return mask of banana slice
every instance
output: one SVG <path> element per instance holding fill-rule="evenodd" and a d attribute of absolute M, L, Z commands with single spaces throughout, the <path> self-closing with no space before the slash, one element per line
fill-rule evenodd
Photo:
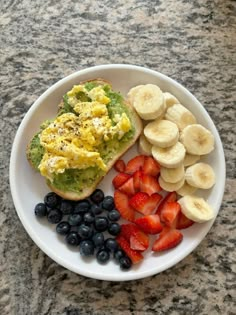
<path fill-rule="evenodd" d="M 200 158 L 200 156 L 198 155 L 194 155 L 186 153 L 183 163 L 185 167 L 188 166 L 195 164 Z"/>
<path fill-rule="evenodd" d="M 182 164 L 184 159 L 185 153 L 186 152 L 184 146 L 179 142 L 176 143 L 176 144 L 170 147 L 166 148 L 161 148 L 157 146 L 153 146 L 152 149 L 152 154 L 154 158 L 161 166 L 163 166 L 167 168 L 176 168 Z"/>
<path fill-rule="evenodd" d="M 175 168 L 169 168 L 161 167 L 160 170 L 161 178 L 162 176 L 163 180 L 169 183 L 175 183 L 179 181 L 184 178 L 185 174 L 185 170 L 183 165 L 182 163 L 179 167 Z"/>
<path fill-rule="evenodd" d="M 176 97 L 170 93 L 169 92 L 165 92 L 164 94 L 164 98 L 166 106 L 167 109 L 175 104 L 179 104 L 180 103 Z"/>
<path fill-rule="evenodd" d="M 179 131 L 177 125 L 170 121 L 166 120 L 155 120 L 151 122 L 144 128 L 144 134 L 149 142 L 154 145 L 164 148 L 169 147 L 173 145 L 178 141 L 179 135 Z"/>
<path fill-rule="evenodd" d="M 197 188 L 190 185 L 185 181 L 184 185 L 179 189 L 176 191 L 178 195 L 182 196 L 191 195 L 195 193 L 197 189 Z"/>
<path fill-rule="evenodd" d="M 162 177 L 163 176 L 159 176 L 159 179 L 158 180 L 161 187 L 163 189 L 166 191 L 171 192 L 179 190 L 184 184 L 185 180 L 183 177 L 180 181 L 179 181 L 175 183 L 170 183 L 165 181 Z"/>
<path fill-rule="evenodd" d="M 139 139 L 138 148 L 139 153 L 143 155 L 152 155 L 152 145 L 153 144 L 149 143 L 144 134 L 141 134 Z"/>
<path fill-rule="evenodd" d="M 133 105 L 135 94 L 136 96 L 137 92 L 140 88 L 141 87 L 145 86 L 143 85 L 140 85 L 136 86 L 130 89 L 127 95 L 127 99 L 130 104 Z"/>
<path fill-rule="evenodd" d="M 189 126 L 188 126 L 182 130 L 182 132 L 180 136 L 180 142 L 183 143 L 183 144 L 186 149 L 187 153 L 195 155 L 204 155 L 210 153 L 214 148 L 214 138 L 211 132 L 200 124 L 194 124 Z"/>
<path fill-rule="evenodd" d="M 135 93 L 133 101 L 133 105 L 140 117 L 145 120 L 151 120 L 156 119 L 162 116 L 165 111 L 166 107 L 165 106 L 164 97 L 162 92 L 158 86 L 151 84 L 147 84 L 145 85 L 140 87 L 137 91 L 137 93 Z"/>
<path fill-rule="evenodd" d="M 166 112 L 165 117 L 166 119 L 176 123 L 179 129 L 182 130 L 187 126 L 192 124 L 196 124 L 196 119 L 194 115 L 186 108 L 183 105 L 179 104 L 174 104 L 174 105 L 168 108 Z"/>
<path fill-rule="evenodd" d="M 196 222 L 201 223 L 211 220 L 214 216 L 214 212 L 210 205 L 202 198 L 190 195 L 187 195 L 177 200 L 181 207 L 181 210 L 186 217 Z"/>
<path fill-rule="evenodd" d="M 185 174 L 185 178 L 188 184 L 195 187 L 203 189 L 208 189 L 212 187 L 215 183 L 215 175 L 214 171 L 210 165 L 206 163 L 201 162 L 193 165 L 187 168 Z"/>

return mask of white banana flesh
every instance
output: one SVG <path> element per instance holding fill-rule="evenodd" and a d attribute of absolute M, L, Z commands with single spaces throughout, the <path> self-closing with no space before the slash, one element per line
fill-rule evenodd
<path fill-rule="evenodd" d="M 165 181 L 162 177 L 163 176 L 159 176 L 159 179 L 158 180 L 161 187 L 163 189 L 168 192 L 171 192 L 179 190 L 184 184 L 185 180 L 183 177 L 180 181 L 179 181 L 175 183 L 170 183 Z"/>
<path fill-rule="evenodd" d="M 188 218 L 196 222 L 201 223 L 211 220 L 214 216 L 214 212 L 211 206 L 202 198 L 196 196 L 190 195 L 186 195 L 178 200 L 179 205 L 180 203 L 182 213 Z"/>
<path fill-rule="evenodd" d="M 180 103 L 176 97 L 170 93 L 169 92 L 165 92 L 164 94 L 164 98 L 166 106 L 167 109 L 175 104 L 179 104 Z"/>
<path fill-rule="evenodd" d="M 135 96 L 140 88 L 141 87 L 143 87 L 143 85 L 139 85 L 137 86 L 136 86 L 130 89 L 127 95 L 127 99 L 130 104 L 132 105 L 134 101 Z"/>
<path fill-rule="evenodd" d="M 147 125 L 144 129 L 144 134 L 149 142 L 154 145 L 158 146 L 162 148 L 166 148 L 171 146 L 177 143 L 179 136 L 179 131 L 177 125 L 170 121 L 166 120 L 155 120 L 147 124 Z"/>
<path fill-rule="evenodd" d="M 192 124 L 196 124 L 196 119 L 194 115 L 186 108 L 183 105 L 179 104 L 175 104 L 173 105 L 167 109 L 165 116 L 166 119 L 176 123 L 179 129 L 182 130 L 187 126 Z"/>
<path fill-rule="evenodd" d="M 138 148 L 139 153 L 143 155 L 152 155 L 152 145 L 146 138 L 144 134 L 141 134 L 139 139 Z"/>
<path fill-rule="evenodd" d="M 197 190 L 197 188 L 190 185 L 185 181 L 184 185 L 179 189 L 176 191 L 178 195 L 183 196 L 190 195 L 194 194 Z"/>
<path fill-rule="evenodd" d="M 200 155 L 194 155 L 186 153 L 183 163 L 185 167 L 190 166 L 194 164 L 199 160 L 200 160 Z"/>
<path fill-rule="evenodd" d="M 214 148 L 214 137 L 210 131 L 201 125 L 199 124 L 195 124 L 188 126 L 182 130 L 182 132 L 180 138 L 181 143 L 185 146 L 187 153 L 195 155 L 202 155 L 209 154 Z"/>
<path fill-rule="evenodd" d="M 179 167 L 175 168 L 171 168 L 161 167 L 160 170 L 160 174 L 164 181 L 168 182 L 169 183 L 175 183 L 183 179 L 185 175 L 185 170 L 183 165 L 182 163 Z"/>
<path fill-rule="evenodd" d="M 183 162 L 185 155 L 185 151 L 186 153 L 184 146 L 179 142 L 176 143 L 176 144 L 170 147 L 166 148 L 161 148 L 157 146 L 153 146 L 152 149 L 152 154 L 154 158 L 160 165 L 165 167 L 168 168 L 176 168 L 180 166 Z"/>
<path fill-rule="evenodd" d="M 201 162 L 193 165 L 187 168 L 185 174 L 185 178 L 188 184 L 195 187 L 203 189 L 208 189 L 212 187 L 215 183 L 215 174 L 213 169 L 210 165 L 206 163 Z"/>

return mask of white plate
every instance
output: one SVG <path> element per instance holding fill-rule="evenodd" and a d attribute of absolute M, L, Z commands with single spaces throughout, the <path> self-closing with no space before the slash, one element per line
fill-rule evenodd
<path fill-rule="evenodd" d="M 12 195 L 17 213 L 25 229 L 36 244 L 50 257 L 59 264 L 74 272 L 91 278 L 115 281 L 123 281 L 144 278 L 161 272 L 173 266 L 184 258 L 196 248 L 210 230 L 214 220 L 201 224 L 195 224 L 191 227 L 183 231 L 184 237 L 180 245 L 175 248 L 160 254 L 146 253 L 145 258 L 140 264 L 133 266 L 131 270 L 125 272 L 120 270 L 118 265 L 111 260 L 107 265 L 99 265 L 95 259 L 84 260 L 79 254 L 78 249 L 71 249 L 66 246 L 63 240 L 55 231 L 55 225 L 50 225 L 44 220 L 37 219 L 34 214 L 34 206 L 43 200 L 44 195 L 49 191 L 43 178 L 33 171 L 26 159 L 26 146 L 39 127 L 40 123 L 46 119 L 55 117 L 57 106 L 63 96 L 73 85 L 85 80 L 99 78 L 104 78 L 112 83 L 114 90 L 119 91 L 125 96 L 129 89 L 134 86 L 147 83 L 157 84 L 163 91 L 167 91 L 175 95 L 181 103 L 191 110 L 200 123 L 211 130 L 215 138 L 215 150 L 205 158 L 211 164 L 215 171 L 217 180 L 215 186 L 210 190 L 200 193 L 205 197 L 215 210 L 215 216 L 217 215 L 221 204 L 224 191 L 225 179 L 225 163 L 224 154 L 220 138 L 214 124 L 205 109 L 189 91 L 175 81 L 164 75 L 155 71 L 132 65 L 121 65 L 117 64 L 98 66 L 79 71 L 59 81 L 42 94 L 29 110 L 20 125 L 13 144 L 10 162 L 10 182 Z M 111 180 L 115 173 L 111 170 L 100 185 L 106 194 L 112 194 Z M 138 153 L 135 145 L 125 156 L 125 160 Z"/>

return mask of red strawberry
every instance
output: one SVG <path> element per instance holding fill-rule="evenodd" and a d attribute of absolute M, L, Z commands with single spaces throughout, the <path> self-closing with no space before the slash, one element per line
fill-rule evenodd
<path fill-rule="evenodd" d="M 149 156 L 145 156 L 143 168 L 143 172 L 147 175 L 156 176 L 160 173 L 160 166 L 157 161 L 155 161 L 153 157 Z"/>
<path fill-rule="evenodd" d="M 122 160 L 120 159 L 116 161 L 114 165 L 114 169 L 118 172 L 124 172 L 126 167 L 125 162 Z"/>
<path fill-rule="evenodd" d="M 128 196 L 132 196 L 134 195 L 136 191 L 135 192 L 133 178 L 134 177 L 130 177 L 124 184 L 119 187 L 119 190 L 124 193 L 128 195 Z"/>
<path fill-rule="evenodd" d="M 129 204 L 137 211 L 145 215 L 148 215 L 152 213 L 156 208 L 158 204 L 162 197 L 157 193 L 155 193 L 150 196 L 147 193 L 143 192 L 138 192 L 129 200 Z"/>
<path fill-rule="evenodd" d="M 170 227 L 172 226 L 173 228 L 173 225 L 178 215 L 181 210 L 180 206 L 178 202 L 166 202 L 161 212 L 160 216 L 161 222 L 165 223 L 165 224 Z"/>
<path fill-rule="evenodd" d="M 178 230 L 167 227 L 164 227 L 158 238 L 155 241 L 153 245 L 152 250 L 157 252 L 165 250 L 172 248 L 176 246 L 182 241 L 183 237 L 182 233 L 179 231 Z"/>
<path fill-rule="evenodd" d="M 142 168 L 144 164 L 144 160 L 145 156 L 143 155 L 139 155 L 135 157 L 130 160 L 129 161 L 126 166 L 126 173 L 131 174 L 132 174 L 136 171 Z"/>
<path fill-rule="evenodd" d="M 140 191 L 141 179 L 142 172 L 141 170 L 137 170 L 133 175 L 134 188 L 136 192 Z"/>
<path fill-rule="evenodd" d="M 175 201 L 177 200 L 177 193 L 175 192 L 171 192 L 167 194 L 165 198 L 163 198 L 163 199 L 160 203 L 157 209 L 156 214 L 160 215 L 163 208 L 165 204 L 165 203 Z"/>
<path fill-rule="evenodd" d="M 152 215 L 147 215 L 136 219 L 135 218 L 134 223 L 136 223 L 142 231 L 148 234 L 156 234 L 161 232 L 163 227 L 162 227 L 159 216 L 155 214 L 150 214 Z"/>
<path fill-rule="evenodd" d="M 138 263 L 143 259 L 143 255 L 138 251 L 134 250 L 130 247 L 129 243 L 122 235 L 118 235 L 116 238 L 117 242 L 121 248 L 131 260 L 133 263 L 134 264 Z"/>
<path fill-rule="evenodd" d="M 114 178 L 112 181 L 112 183 L 115 189 L 119 188 L 122 185 L 131 177 L 131 175 L 124 173 L 118 173 Z"/>
<path fill-rule="evenodd" d="M 147 249 L 149 245 L 149 236 L 139 229 L 137 225 L 131 224 L 122 224 L 121 227 L 121 232 L 120 234 L 130 243 L 130 247 L 133 249 L 143 251 Z"/>
<path fill-rule="evenodd" d="M 157 179 L 157 178 L 154 177 L 149 175 L 143 174 L 141 176 L 140 189 L 142 192 L 146 192 L 147 194 L 152 195 L 154 193 L 160 192 L 162 190 Z"/>
<path fill-rule="evenodd" d="M 177 217 L 176 222 L 176 229 L 184 229 L 189 227 L 193 225 L 194 223 L 195 222 L 189 219 L 180 211 Z"/>
<path fill-rule="evenodd" d="M 129 221 L 133 221 L 135 218 L 135 212 L 133 208 L 129 205 L 129 199 L 127 195 L 118 190 L 117 189 L 114 193 L 114 201 L 116 209 L 118 210 L 122 218 L 123 218 Z"/>

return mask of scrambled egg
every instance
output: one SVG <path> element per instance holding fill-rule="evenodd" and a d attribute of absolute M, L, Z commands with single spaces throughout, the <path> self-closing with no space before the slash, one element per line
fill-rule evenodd
<path fill-rule="evenodd" d="M 44 129 L 40 135 L 40 144 L 44 147 L 45 151 L 44 155 L 40 163 L 39 168 L 41 174 L 51 180 L 53 179 L 53 174 L 63 173 L 67 169 L 75 168 L 78 169 L 85 169 L 92 166 L 97 166 L 106 172 L 107 168 L 97 148 L 102 142 L 111 140 L 116 136 L 121 139 L 125 133 L 131 129 L 131 124 L 129 119 L 125 113 L 115 115 L 112 122 L 108 114 L 107 105 L 110 101 L 102 87 L 96 87 L 88 92 L 83 85 L 76 85 L 67 94 L 69 103 L 73 106 L 74 113 L 66 113 L 59 116 Z M 91 101 L 82 102 L 77 99 L 76 95 L 79 91 L 86 94 Z"/>

